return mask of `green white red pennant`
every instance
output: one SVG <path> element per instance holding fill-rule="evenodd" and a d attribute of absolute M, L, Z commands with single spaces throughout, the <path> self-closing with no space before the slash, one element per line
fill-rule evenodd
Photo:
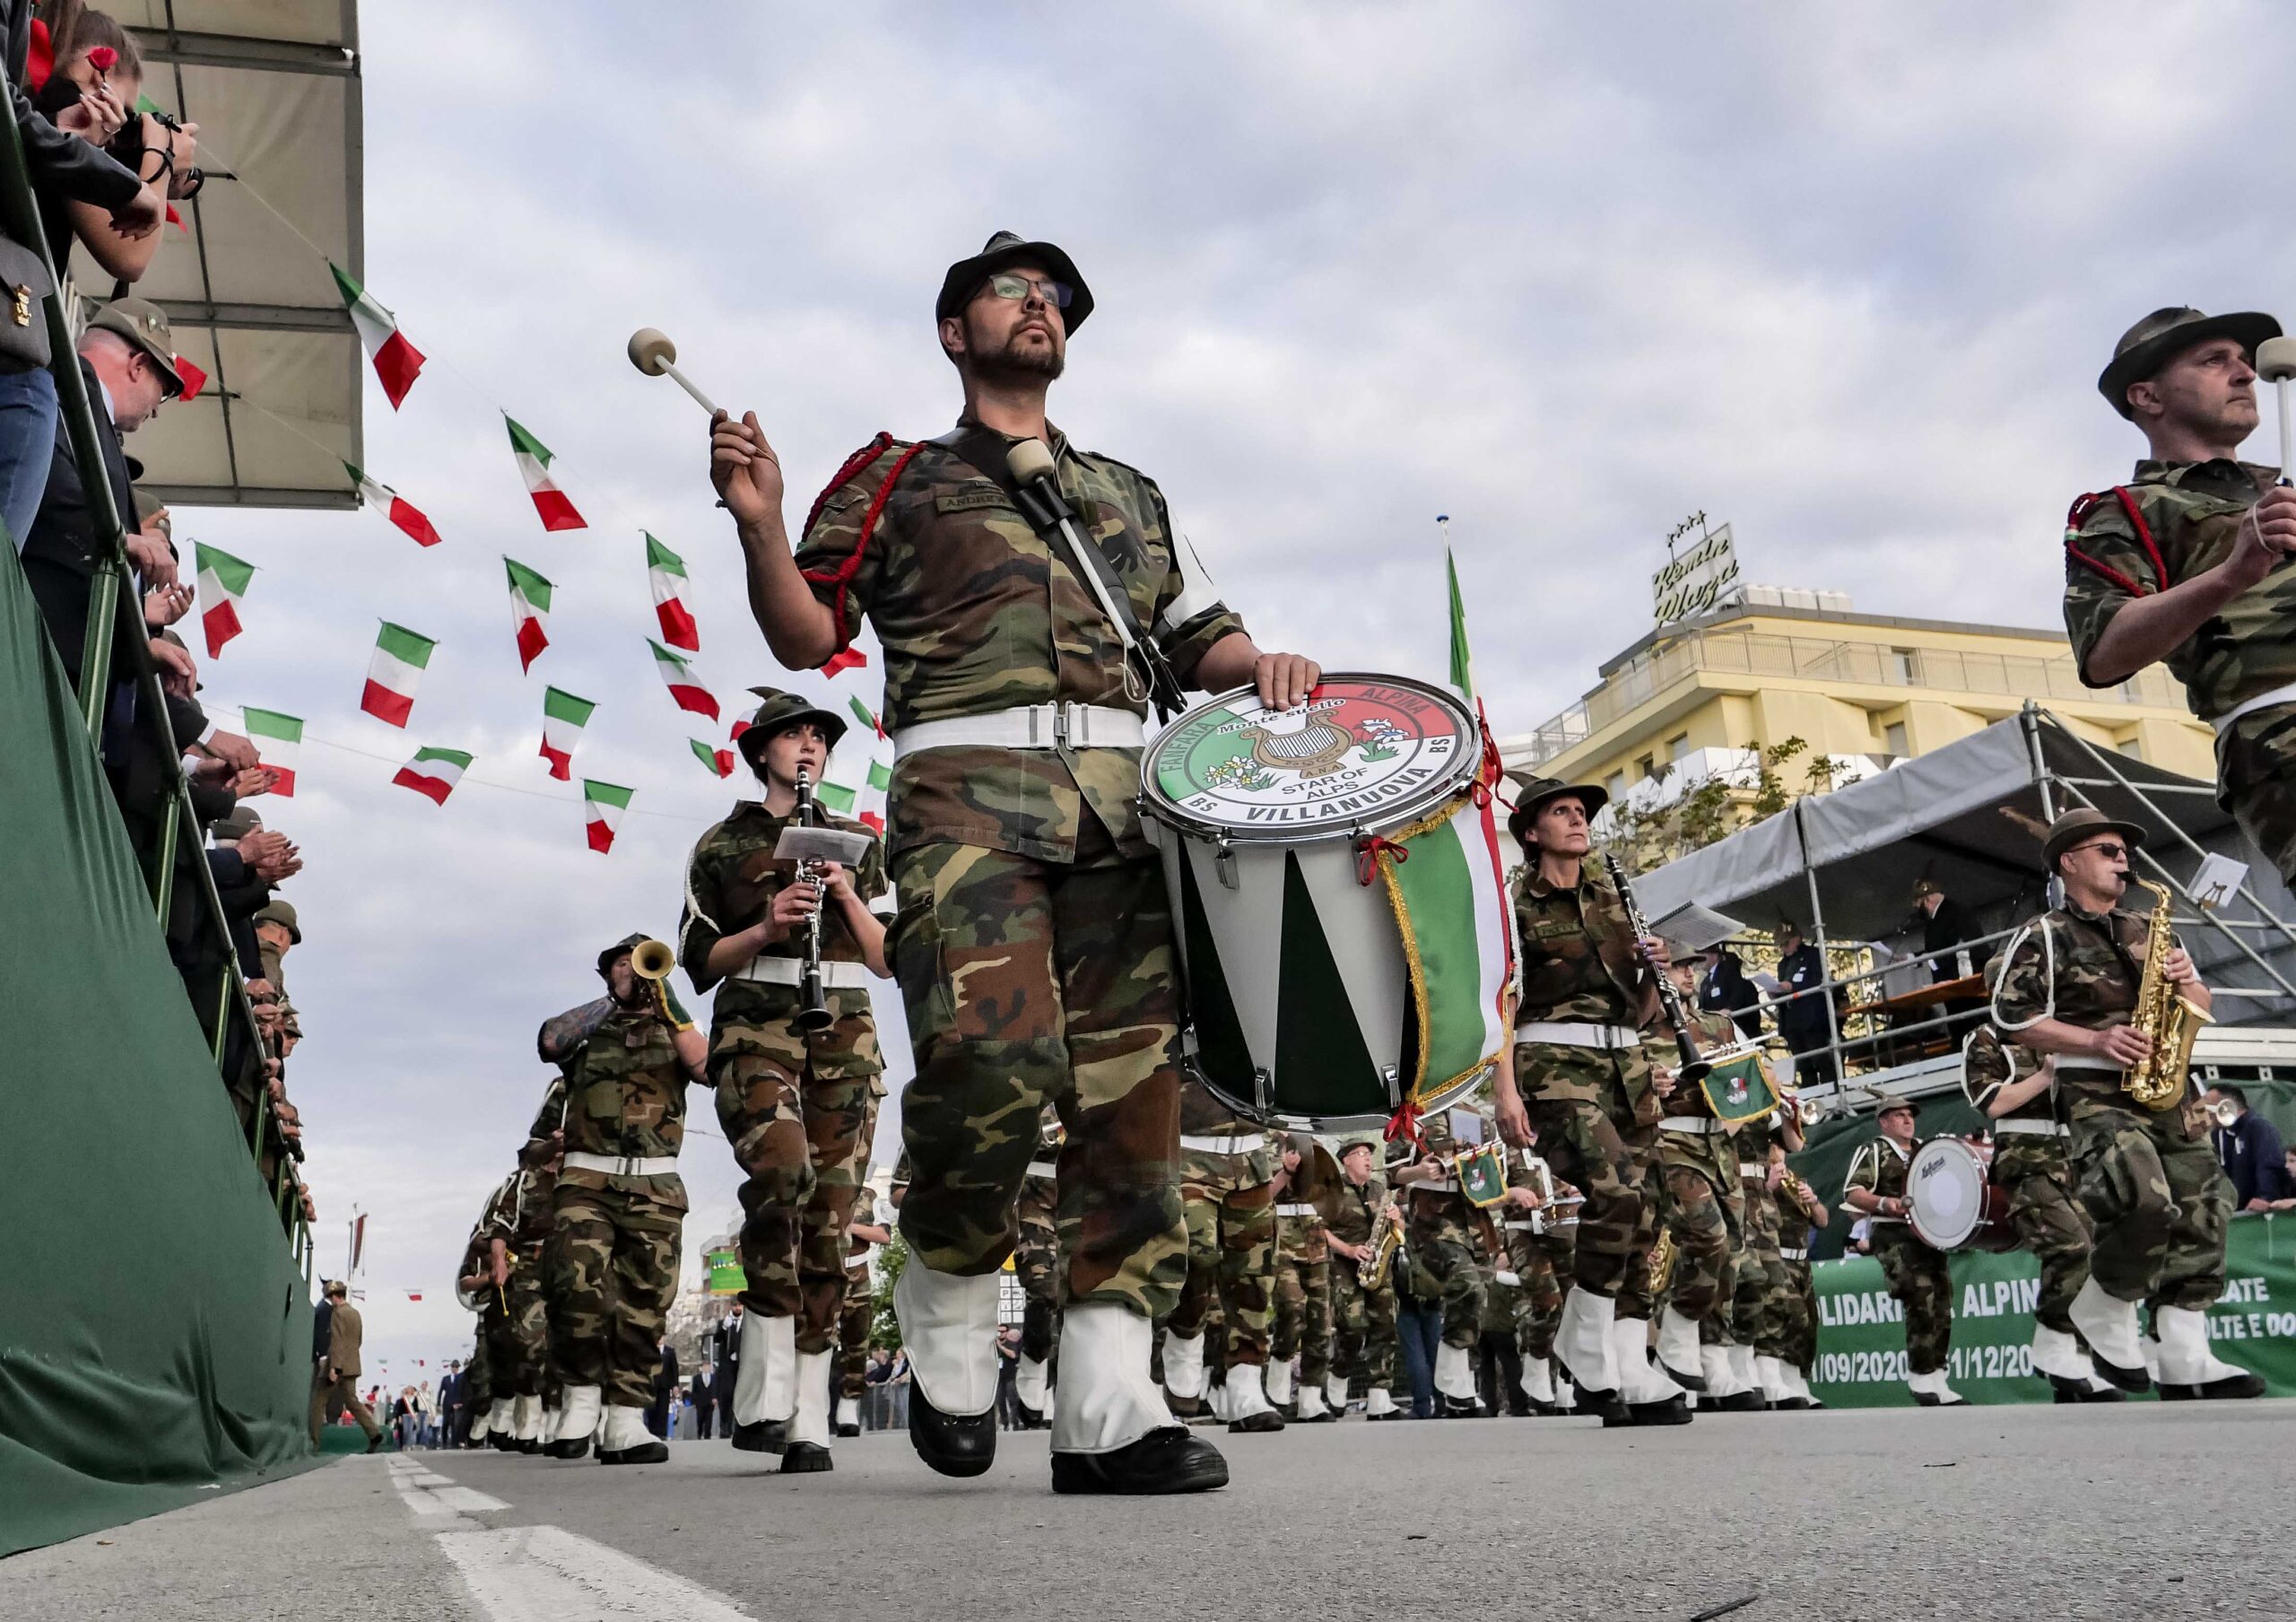
<path fill-rule="evenodd" d="M 543 526 L 547 532 L 586 528 L 586 522 L 552 475 L 552 454 L 519 423 L 505 415 L 511 446 Z"/>
<path fill-rule="evenodd" d="M 881 738 L 886 735 L 878 716 L 856 696 L 848 695 L 848 706 L 862 724 Z"/>
<path fill-rule="evenodd" d="M 848 645 L 834 654 L 819 667 L 823 676 L 833 676 L 848 669 L 865 667 L 867 663 L 866 656 L 857 649 Z"/>
<path fill-rule="evenodd" d="M 505 556 L 513 614 L 514 629 L 523 672 L 529 670 L 535 658 L 549 645 L 544 627 L 552 601 L 552 583 L 529 567 Z"/>
<path fill-rule="evenodd" d="M 361 701 L 361 709 L 395 727 L 405 726 L 420 680 L 436 645 L 435 641 L 391 623 L 382 624 Z"/>
<path fill-rule="evenodd" d="M 246 737 L 256 745 L 259 762 L 272 770 L 274 780 L 268 792 L 291 798 L 293 795 L 304 723 L 300 718 L 256 708 L 247 708 L 241 712 Z"/>
<path fill-rule="evenodd" d="M 342 465 L 366 502 L 385 515 L 392 523 L 425 548 L 438 544 L 441 538 L 426 516 L 388 487 L 371 479 L 354 465 L 345 462 Z"/>
<path fill-rule="evenodd" d="M 203 605 L 202 624 L 211 660 L 218 658 L 223 646 L 244 631 L 237 607 L 250 584 L 255 566 L 224 551 L 196 541 L 196 597 Z"/>
<path fill-rule="evenodd" d="M 589 848 L 602 853 L 610 851 L 622 818 L 634 793 L 631 789 L 585 779 L 582 783 L 586 809 L 586 824 Z"/>
<path fill-rule="evenodd" d="M 373 300 L 367 292 L 339 266 L 329 264 L 341 296 L 393 409 L 397 410 L 424 364 L 425 357 L 401 334 L 394 315 Z"/>
<path fill-rule="evenodd" d="M 719 779 L 730 778 L 734 771 L 736 758 L 735 752 L 729 748 L 714 748 L 707 743 L 697 739 L 690 739 L 691 747 L 696 757 Z"/>
<path fill-rule="evenodd" d="M 686 651 L 699 651 L 698 625 L 683 598 L 689 580 L 682 559 L 648 533 L 644 533 L 649 583 L 664 643 Z"/>
<path fill-rule="evenodd" d="M 857 799 L 857 790 L 850 786 L 824 780 L 814 789 L 815 798 L 821 804 L 838 815 L 851 816 Z"/>
<path fill-rule="evenodd" d="M 474 758 L 470 752 L 422 746 L 392 780 L 395 785 L 411 789 L 442 806 Z"/>
<path fill-rule="evenodd" d="M 719 717 L 719 707 L 714 697 L 694 676 L 688 660 L 659 643 L 648 639 L 657 668 L 672 696 L 681 709 L 705 715 L 715 720 Z"/>
<path fill-rule="evenodd" d="M 548 763 L 551 775 L 561 780 L 570 780 L 570 758 L 596 704 L 552 686 L 545 689 L 544 733 L 539 754 Z"/>

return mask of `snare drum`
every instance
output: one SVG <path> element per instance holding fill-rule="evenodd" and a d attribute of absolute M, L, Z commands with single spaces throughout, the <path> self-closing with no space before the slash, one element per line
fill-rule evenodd
<path fill-rule="evenodd" d="M 1380 1127 L 1408 1102 L 1423 1112 L 1444 1108 L 1474 1091 L 1508 1040 L 1501 999 L 1513 966 L 1501 844 L 1482 734 L 1474 717 L 1448 692 L 1401 677 L 1327 674 L 1305 706 L 1265 713 L 1248 688 L 1222 695 L 1185 714 L 1155 738 L 1144 757 L 1143 814 L 1164 867 L 1189 1003 L 1193 1065 L 1213 1093 L 1238 1112 L 1271 1124 L 1316 1132 Z"/>
<path fill-rule="evenodd" d="M 1938 1251 L 1951 1251 L 1965 1248 L 2000 1251 L 2016 1247 L 2010 1224 L 2006 1192 L 1990 1183 L 1987 1164 L 1978 1151 L 1961 1139 L 1940 1137 L 1918 1146 L 1909 1163 L 1907 1186 L 1910 1224 L 1917 1237 Z"/>

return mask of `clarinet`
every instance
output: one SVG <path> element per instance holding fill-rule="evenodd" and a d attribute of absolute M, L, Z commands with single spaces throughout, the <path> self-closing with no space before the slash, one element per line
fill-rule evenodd
<path fill-rule="evenodd" d="M 796 881 L 814 885 L 814 901 L 805 926 L 801 986 L 804 1005 L 795 1021 L 798 1029 L 809 1033 L 824 1029 L 833 1023 L 833 1015 L 826 1004 L 822 967 L 822 862 L 809 857 L 797 862 Z M 807 829 L 820 826 L 819 813 L 807 767 L 800 765 L 796 782 L 798 825 Z"/>
<path fill-rule="evenodd" d="M 1674 1029 L 1679 1059 L 1677 1076 L 1681 1081 L 1695 1086 L 1711 1071 L 1712 1065 L 1700 1052 L 1691 1032 L 1689 1018 L 1680 992 L 1668 974 L 1651 966 L 1656 976 L 1660 1006 Z M 1618 893 L 1640 953 L 1640 942 L 1650 935 L 1622 868 L 1614 857 L 1605 851 L 1602 861 Z"/>

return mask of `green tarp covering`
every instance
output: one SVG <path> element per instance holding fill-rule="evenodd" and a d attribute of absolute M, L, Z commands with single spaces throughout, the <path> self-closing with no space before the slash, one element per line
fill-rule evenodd
<path fill-rule="evenodd" d="M 307 1291 L 153 919 L 152 907 L 100 766 L 12 553 L 0 554 L 0 715 L 6 716 L 0 781 L 0 1555 L 61 1539 L 304 1467 L 314 1460 L 307 1431 L 312 1314 Z"/>
<path fill-rule="evenodd" d="M 1952 1258 L 1954 1323 L 1948 1382 L 1972 1404 L 2053 1401 L 2051 1388 L 2029 1365 L 2039 1269 L 2030 1253 L 1964 1251 Z M 2296 1395 L 2296 1216 L 2248 1215 L 2231 1221 L 2226 1290 L 2208 1315 L 2213 1349 L 2219 1357 L 2262 1375 L 2271 1397 Z M 1821 1319 L 1812 1389 L 1824 1401 L 1836 1407 L 1914 1406 L 1907 1388 L 1902 1310 L 1887 1295 L 1879 1262 L 1868 1256 L 1817 1264 L 1814 1270 Z"/>

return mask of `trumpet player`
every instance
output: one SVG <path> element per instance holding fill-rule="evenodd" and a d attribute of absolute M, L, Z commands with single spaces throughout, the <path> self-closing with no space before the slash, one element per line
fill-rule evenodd
<path fill-rule="evenodd" d="M 677 1169 L 688 1085 L 704 1081 L 705 1042 L 666 987 L 667 949 L 635 933 L 597 955 L 614 1006 L 567 1060 L 563 1155 L 554 1193 L 555 1223 L 551 1237 L 550 1348 L 565 1384 L 551 1450 L 554 1457 L 578 1457 L 595 1433 L 602 1463 L 660 1463 L 668 1451 L 643 1423 L 668 1311 L 675 1293 L 686 1194 Z"/>
<path fill-rule="evenodd" d="M 730 1441 L 736 1450 L 780 1454 L 783 1474 L 831 1469 L 831 1368 L 848 1279 L 849 1236 L 884 1086 L 868 980 L 890 977 L 883 943 L 891 900 L 880 847 L 865 826 L 816 812 L 814 824 L 871 836 L 867 854 L 853 870 L 830 861 L 811 883 L 775 852 L 783 833 L 801 817 L 799 785 L 819 783 L 845 720 L 795 693 L 758 687 L 759 705 L 736 744 L 764 791 L 701 835 L 689 860 L 678 955 L 698 991 L 715 991 L 709 1050 L 719 1123 L 744 1175 L 738 1247 L 745 1281 Z M 805 1029 L 804 964 L 817 951 L 828 1020 Z"/>
<path fill-rule="evenodd" d="M 1378 1271 L 1373 1262 L 1382 1225 L 1398 1229 L 1403 1218 L 1378 1167 L 1379 1139 L 1364 1136 L 1346 1141 L 1339 1159 L 1343 1178 L 1333 1215 L 1323 1227 L 1333 1261 L 1330 1272 L 1333 1298 L 1333 1352 L 1325 1398 L 1335 1415 L 1344 1415 L 1352 1382 L 1361 1378 L 1366 1388 L 1366 1419 L 1398 1420 L 1405 1417 L 1390 1392 L 1398 1348 L 1392 1267 Z"/>
<path fill-rule="evenodd" d="M 2083 807 L 2057 818 L 2044 842 L 2044 862 L 2063 886 L 2065 902 L 2013 937 L 1993 1001 L 1993 1023 L 2020 1044 L 2056 1058 L 2057 1083 L 2071 1128 L 2071 1155 L 2076 1189 L 2095 1226 L 2088 1276 L 2067 1310 L 2100 1375 L 2126 1392 L 2147 1390 L 2155 1362 L 2162 1398 L 2245 1398 L 2262 1394 L 2261 1380 L 2213 1356 L 2205 1317 L 2223 1286 L 2231 1190 L 2211 1147 L 2205 1105 L 2187 1075 L 2163 1109 L 2144 1107 L 2126 1091 L 2131 1070 L 2151 1057 L 2159 1032 L 2140 1027 L 2140 987 L 2155 952 L 2165 991 L 2205 1016 L 2211 996 L 2174 933 L 2120 907 L 2142 829 Z M 2138 1331 L 2138 1306 L 2150 1300 L 2158 1351 L 2150 1354 Z"/>

